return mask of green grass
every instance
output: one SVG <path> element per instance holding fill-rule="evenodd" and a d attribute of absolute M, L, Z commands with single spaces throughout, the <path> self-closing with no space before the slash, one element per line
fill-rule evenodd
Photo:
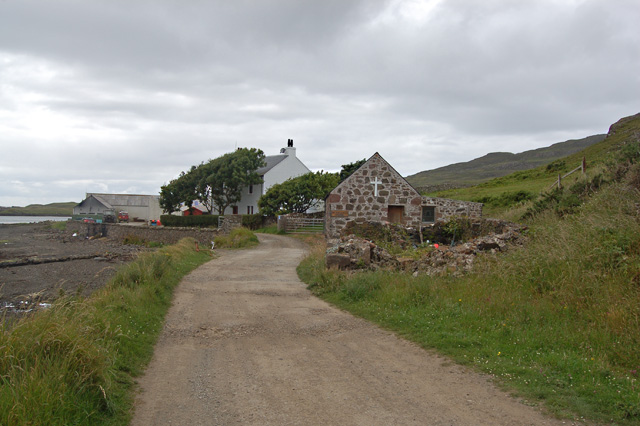
<path fill-rule="evenodd" d="M 634 116 L 616 126 L 616 132 L 608 135 L 606 139 L 579 152 L 535 169 L 517 172 L 504 177 L 496 178 L 476 186 L 432 193 L 427 195 L 433 196 L 471 201 L 484 202 L 484 216 L 502 217 L 505 213 L 510 220 L 510 210 L 526 203 L 513 196 L 520 192 L 526 193 L 536 197 L 540 194 L 547 191 L 557 179 L 559 173 L 563 175 L 579 166 L 585 157 L 587 165 L 587 178 L 592 178 L 607 169 L 614 160 L 611 153 L 618 152 L 640 128 L 640 117 Z M 563 180 L 563 186 L 570 186 L 580 179 L 584 179 L 579 171 Z M 511 202 L 500 203 L 511 197 Z"/>
<path fill-rule="evenodd" d="M 125 425 L 129 422 L 133 401 L 133 378 L 139 375 L 151 359 L 153 348 L 171 301 L 173 290 L 183 276 L 211 258 L 208 253 L 195 251 L 193 240 L 186 239 L 175 245 L 166 247 L 152 253 L 146 253 L 120 270 L 108 285 L 89 298 L 60 298 L 50 309 L 20 320 L 9 329 L 2 329 L 0 335 L 0 425 Z"/>
<path fill-rule="evenodd" d="M 253 232 L 246 228 L 242 227 L 233 229 L 228 235 L 222 235 L 215 238 L 214 240 L 216 248 L 223 248 L 238 249 L 251 247 L 259 244 L 258 238 L 256 236 Z"/>
<path fill-rule="evenodd" d="M 565 190 L 556 201 L 540 204 L 528 220 L 530 240 L 525 247 L 497 257 L 478 257 L 473 273 L 457 278 L 450 276 L 431 277 L 384 271 L 351 273 L 325 269 L 323 246 L 316 250 L 300 264 L 297 272 L 314 293 L 344 309 L 377 323 L 427 348 L 433 348 L 456 361 L 492 375 L 500 386 L 562 418 L 585 419 L 609 424 L 640 425 L 640 222 L 637 215 L 640 202 L 640 151 L 636 142 L 607 155 L 608 160 L 617 159 L 618 165 L 602 162 L 602 170 L 608 169 L 606 184 L 594 187 L 586 181 Z M 575 204 L 562 204 L 564 200 L 576 198 Z M 514 209 L 520 217 L 525 209 L 520 206 Z"/>
<path fill-rule="evenodd" d="M 286 233 L 282 230 L 278 230 L 278 228 L 277 224 L 257 229 L 253 232 L 257 233 L 274 234 L 278 234 L 282 235 Z"/>

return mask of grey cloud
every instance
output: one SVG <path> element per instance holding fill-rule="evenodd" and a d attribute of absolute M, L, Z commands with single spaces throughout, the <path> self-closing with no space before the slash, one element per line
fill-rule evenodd
<path fill-rule="evenodd" d="M 242 146 L 255 146 L 268 154 L 277 152 L 286 138 L 294 138 L 300 158 L 312 169 L 336 170 L 343 164 L 380 152 L 404 175 L 474 158 L 492 151 L 520 151 L 605 131 L 614 120 L 640 111 L 640 34 L 637 30 L 640 12 L 633 0 L 560 2 L 545 0 L 467 2 L 463 0 L 444 0 L 423 17 L 406 14 L 407 1 L 296 1 L 292 0 L 238 1 L 115 1 L 111 2 L 4 0 L 0 10 L 0 181 L 22 180 L 21 190 L 0 189 L 0 205 L 22 193 L 40 194 L 38 175 L 60 182 L 73 182 L 79 174 L 84 183 L 122 191 L 135 187 L 151 191 L 189 167 Z M 131 182 L 119 181 L 124 170 Z"/>

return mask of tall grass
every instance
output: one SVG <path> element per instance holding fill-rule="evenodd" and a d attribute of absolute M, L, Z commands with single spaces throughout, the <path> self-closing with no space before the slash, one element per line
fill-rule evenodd
<path fill-rule="evenodd" d="M 216 237 L 214 241 L 216 248 L 227 248 L 236 249 L 252 247 L 259 243 L 257 236 L 250 230 L 243 227 L 233 229 L 228 235 L 223 235 Z"/>
<path fill-rule="evenodd" d="M 79 425 L 128 424 L 133 400 L 132 390 L 133 378 L 140 374 L 149 361 L 174 289 L 184 275 L 211 258 L 204 252 L 195 252 L 193 240 L 184 240 L 176 245 L 166 247 L 153 253 L 146 253 L 119 271 L 108 285 L 88 299 L 76 298 L 63 298 L 54 303 L 51 309 L 21 320 L 8 329 L 0 329 L 0 425 Z"/>
<path fill-rule="evenodd" d="M 640 222 L 637 215 L 640 196 L 637 190 L 616 184 L 595 195 L 572 215 L 560 219 L 554 212 L 540 213 L 530 224 L 531 238 L 526 248 L 498 257 L 489 256 L 478 259 L 474 273 L 460 278 L 418 276 L 392 272 L 371 272 L 351 274 L 324 269 L 322 249 L 305 259 L 299 268 L 299 274 L 315 293 L 341 307 L 396 331 L 426 347 L 434 348 L 458 361 L 493 375 L 500 384 L 561 417 L 583 418 L 619 424 L 640 424 L 640 239 Z"/>

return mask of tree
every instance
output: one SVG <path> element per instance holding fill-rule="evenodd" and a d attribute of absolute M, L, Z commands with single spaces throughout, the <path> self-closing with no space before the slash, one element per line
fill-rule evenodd
<path fill-rule="evenodd" d="M 326 173 L 321 171 L 314 173 L 311 172 L 297 177 L 289 179 L 282 183 L 271 186 L 258 202 L 260 213 L 264 215 L 272 215 L 292 213 L 303 213 L 310 208 L 320 200 L 324 200 L 331 190 L 337 186 L 339 178 L 336 173 Z"/>
<path fill-rule="evenodd" d="M 210 170 L 210 174 L 204 178 L 206 183 L 210 188 L 211 198 L 219 213 L 223 214 L 227 207 L 237 203 L 241 200 L 242 192 L 243 188 L 247 186 L 262 183 L 262 177 L 257 173 L 257 169 L 265 165 L 264 154 L 262 151 L 254 148 L 242 148 L 230 153 L 226 154 L 214 160 Z"/>
<path fill-rule="evenodd" d="M 180 205 L 182 198 L 178 194 L 176 187 L 175 180 L 174 180 L 169 183 L 162 186 L 160 192 L 159 203 L 162 209 L 169 214 L 179 210 Z"/>
<path fill-rule="evenodd" d="M 170 213 L 177 210 L 182 202 L 190 208 L 195 200 L 200 200 L 209 211 L 213 210 L 214 206 L 219 213 L 223 214 L 226 208 L 240 201 L 243 188 L 249 185 L 261 183 L 263 178 L 257 173 L 257 169 L 265 165 L 264 154 L 261 150 L 253 148 L 242 148 L 197 166 L 192 166 L 188 172 L 182 172 L 180 176 L 161 188 L 160 197 L 160 204 L 164 210 Z"/>
<path fill-rule="evenodd" d="M 161 187 L 159 203 L 163 210 L 170 214 L 175 211 L 178 211 L 182 202 L 184 202 L 190 209 L 194 200 L 198 198 L 195 188 L 197 166 L 192 166 L 189 172 L 181 172 L 178 178 L 174 179 L 169 183 Z"/>
<path fill-rule="evenodd" d="M 340 183 L 347 179 L 350 175 L 363 165 L 366 161 L 366 159 L 364 159 L 344 165 L 341 166 L 342 168 L 339 175 L 339 181 Z"/>

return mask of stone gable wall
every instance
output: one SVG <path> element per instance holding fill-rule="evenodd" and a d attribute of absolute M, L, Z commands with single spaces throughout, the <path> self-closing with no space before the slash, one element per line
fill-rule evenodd
<path fill-rule="evenodd" d="M 325 223 L 325 232 L 328 237 L 333 238 L 337 237 L 341 229 L 350 221 L 363 222 L 368 221 L 381 222 L 390 221 L 388 216 L 389 206 L 404 206 L 403 225 L 418 227 L 421 222 L 421 210 L 422 198 L 419 193 L 404 180 L 377 152 L 361 167 L 331 192 L 326 200 Z M 375 195 L 375 186 L 372 182 L 377 179 L 380 183 L 378 187 L 378 196 Z"/>
<path fill-rule="evenodd" d="M 473 218 L 482 218 L 482 204 L 471 202 L 432 197 L 423 197 L 377 153 L 361 167 L 331 192 L 325 200 L 325 233 L 328 238 L 338 238 L 341 230 L 351 221 L 360 222 L 390 222 L 389 214 L 389 206 L 404 206 L 403 226 L 419 229 L 424 225 L 429 225 L 422 223 L 422 206 L 435 206 L 435 221 L 444 220 L 451 217 L 462 216 Z M 372 182 L 377 179 L 380 183 L 378 187 L 378 196 L 375 195 L 375 187 Z"/>

